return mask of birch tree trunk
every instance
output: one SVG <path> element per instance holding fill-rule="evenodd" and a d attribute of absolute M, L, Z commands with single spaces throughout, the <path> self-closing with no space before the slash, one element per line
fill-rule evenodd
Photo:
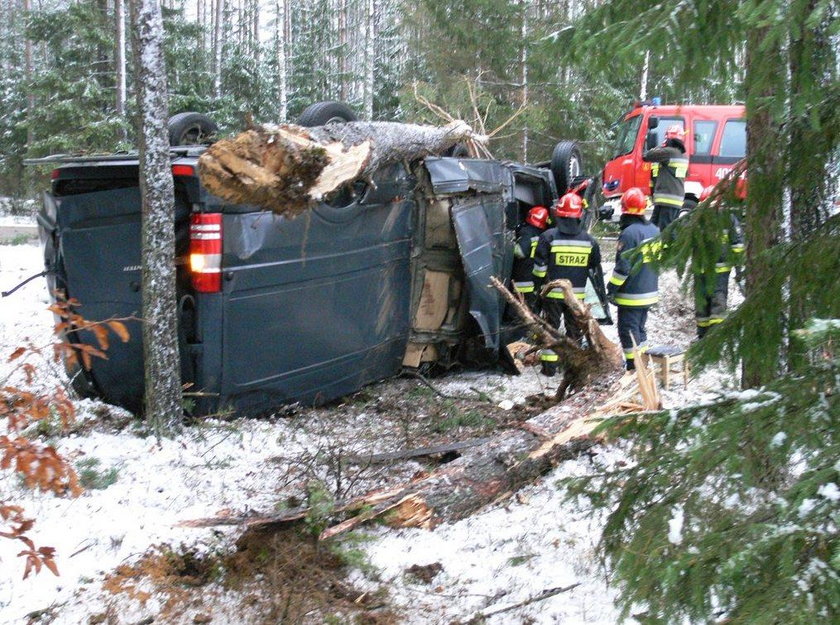
<path fill-rule="evenodd" d="M 223 10 L 225 5 L 225 0 L 215 0 L 215 13 L 214 24 L 213 47 L 213 92 L 215 98 L 221 98 L 221 68 L 222 50 L 223 46 L 222 37 Z"/>
<path fill-rule="evenodd" d="M 35 103 L 35 98 L 31 91 L 33 68 L 32 41 L 26 36 L 24 47 L 25 78 L 27 85 L 27 119 L 31 121 Z M 34 138 L 33 125 L 30 121 L 27 125 L 27 146 L 31 145 Z M 23 0 L 24 19 L 28 16 L 31 8 L 30 0 Z"/>
<path fill-rule="evenodd" d="M 276 78 L 277 90 L 277 98 L 279 106 L 279 117 L 281 122 L 287 121 L 288 117 L 288 85 L 287 62 L 287 15 L 288 11 L 287 0 L 276 0 L 276 16 L 275 27 L 277 76 Z"/>
<path fill-rule="evenodd" d="M 115 61 L 116 79 L 116 113 L 121 118 L 125 116 L 126 96 L 126 67 L 125 48 L 126 44 L 125 21 L 125 9 L 124 0 L 114 0 L 115 4 L 115 17 L 116 39 Z"/>
<path fill-rule="evenodd" d="M 364 111 L 365 119 L 369 120 L 373 119 L 374 66 L 375 62 L 375 16 L 376 10 L 375 0 L 366 0 L 365 25 L 365 68 L 364 91 Z"/>
<path fill-rule="evenodd" d="M 179 349 L 177 339 L 174 215 L 174 188 L 170 165 L 167 125 L 167 88 L 163 44 L 163 30 L 161 10 L 158 0 L 131 0 L 132 42 L 137 65 L 136 95 L 140 124 L 138 131 L 140 154 L 140 186 L 142 201 L 142 258 L 141 262 L 145 399 L 145 413 L 159 437 L 178 422 L 182 416 Z"/>
<path fill-rule="evenodd" d="M 523 108 L 528 106 L 529 91 L 528 80 L 528 17 L 528 0 L 520 0 L 520 5 L 522 14 L 520 60 L 522 89 L 521 87 L 521 104 Z M 529 138 L 528 127 L 526 123 L 523 129 L 522 146 L 522 158 L 523 162 L 528 162 L 528 146 Z"/>

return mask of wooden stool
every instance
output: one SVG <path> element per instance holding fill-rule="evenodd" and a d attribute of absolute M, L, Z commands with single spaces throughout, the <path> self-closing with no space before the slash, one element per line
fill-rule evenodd
<path fill-rule="evenodd" d="M 659 366 L 658 374 L 663 386 L 667 391 L 670 387 L 670 377 L 671 373 L 678 373 L 682 372 L 683 376 L 684 386 L 687 387 L 689 374 L 689 366 L 685 358 L 685 351 L 675 346 L 670 346 L 660 345 L 649 348 L 645 354 L 649 357 L 651 362 Z M 671 369 L 676 365 L 679 367 L 675 370 Z"/>

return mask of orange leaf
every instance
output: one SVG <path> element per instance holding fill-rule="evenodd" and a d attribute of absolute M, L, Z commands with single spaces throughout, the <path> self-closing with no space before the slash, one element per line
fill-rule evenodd
<path fill-rule="evenodd" d="M 8 362 L 15 360 L 20 357 L 26 352 L 26 348 L 24 347 L 17 347 L 19 348 L 15 349 L 9 357 L 7 361 Z"/>
<path fill-rule="evenodd" d="M 107 329 L 100 325 L 93 325 L 90 329 L 95 335 L 101 349 L 103 350 L 107 350 L 109 346 L 108 335 Z"/>
<path fill-rule="evenodd" d="M 125 324 L 119 321 L 113 320 L 106 323 L 114 333 L 124 342 L 128 342 L 130 335 L 128 330 Z"/>
<path fill-rule="evenodd" d="M 60 576 L 57 566 L 54 561 L 51 557 L 45 557 L 43 561 L 44 565 L 56 576 Z"/>

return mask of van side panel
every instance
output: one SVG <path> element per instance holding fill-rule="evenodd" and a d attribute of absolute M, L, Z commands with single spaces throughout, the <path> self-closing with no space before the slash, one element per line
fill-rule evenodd
<path fill-rule="evenodd" d="M 286 401 L 323 402 L 358 389 L 362 384 L 398 373 L 409 332 L 411 226 L 414 204 L 407 177 L 400 168 L 385 172 L 384 180 L 396 180 L 387 194 L 388 181 L 375 189 L 375 204 L 355 203 L 341 209 L 323 205 L 291 221 L 264 213 L 224 215 L 223 297 L 225 301 L 221 335 L 223 358 L 221 380 L 222 404 L 227 398 L 239 408 Z"/>

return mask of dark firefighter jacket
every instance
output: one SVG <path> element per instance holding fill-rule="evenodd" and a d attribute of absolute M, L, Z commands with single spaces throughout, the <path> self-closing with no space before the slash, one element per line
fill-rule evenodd
<path fill-rule="evenodd" d="M 559 218 L 556 226 L 544 232 L 540 237 L 535 251 L 533 273 L 537 280 L 537 284 L 563 278 L 570 280 L 575 296 L 580 299 L 584 298 L 589 269 L 599 267 L 601 262 L 600 248 L 596 240 L 587 232 L 583 230 L 579 220 L 570 218 Z M 554 287 L 547 295 L 549 299 L 564 299 L 563 290 Z"/>
<path fill-rule="evenodd" d="M 607 287 L 607 292 L 613 296 L 618 306 L 637 307 L 648 307 L 658 302 L 658 274 L 649 264 L 658 257 L 661 243 L 652 241 L 659 233 L 659 229 L 641 216 L 625 215 L 621 217 L 623 228 L 618 240 L 615 266 Z M 629 250 L 636 250 L 638 247 L 642 255 L 641 258 Z"/>
<path fill-rule="evenodd" d="M 669 140 L 666 146 L 653 148 L 645 152 L 642 157 L 644 161 L 653 163 L 651 170 L 651 176 L 655 179 L 653 191 L 653 205 L 681 208 L 684 200 L 684 181 L 687 172 L 689 161 L 684 149 L 681 149 L 682 143 L 677 141 Z"/>
<path fill-rule="evenodd" d="M 520 228 L 519 234 L 514 249 L 514 259 L 512 271 L 512 281 L 515 290 L 521 293 L 533 293 L 535 289 L 533 272 L 534 256 L 539 236 L 544 231 L 528 223 L 524 223 Z"/>

